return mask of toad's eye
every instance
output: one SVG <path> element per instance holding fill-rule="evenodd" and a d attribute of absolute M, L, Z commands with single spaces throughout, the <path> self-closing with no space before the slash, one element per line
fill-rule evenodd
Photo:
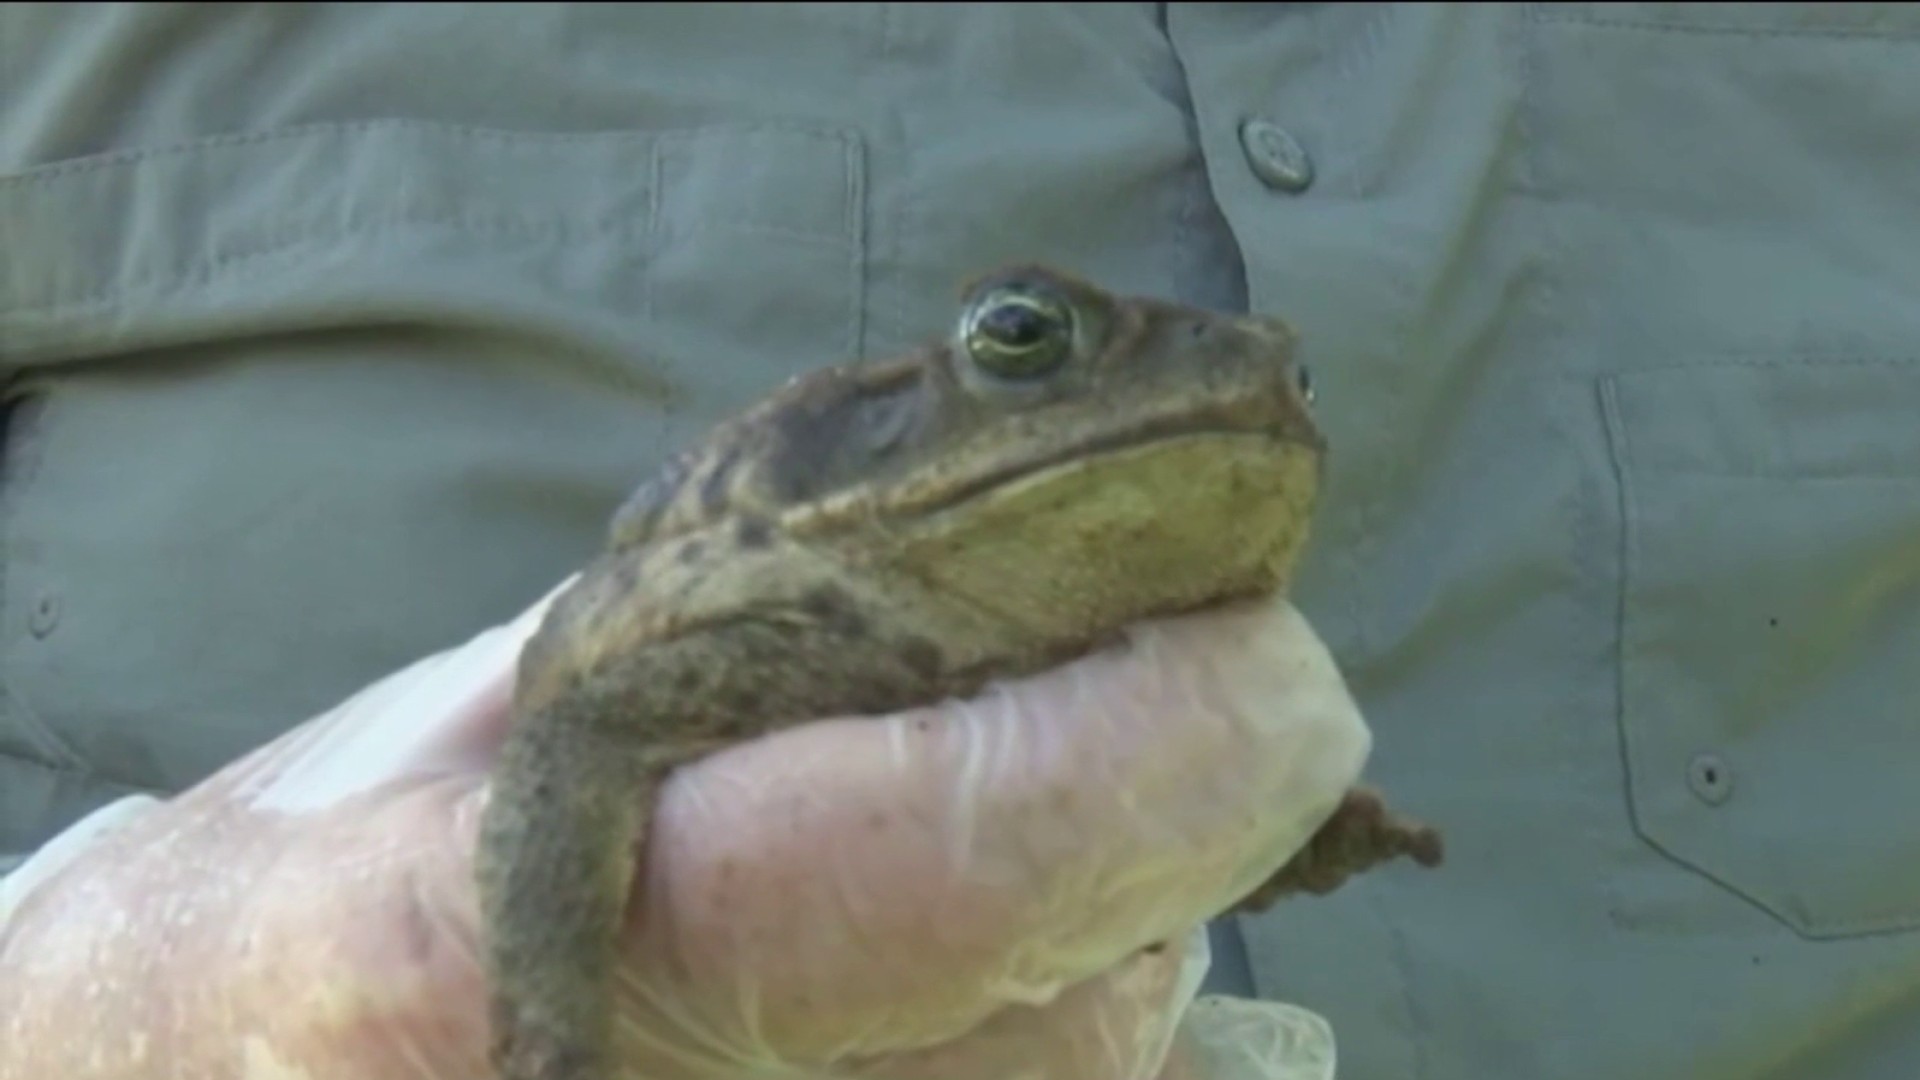
<path fill-rule="evenodd" d="M 1051 296 L 1024 288 L 1004 287 L 988 292 L 969 308 L 962 323 L 961 340 L 969 357 L 989 374 L 1006 379 L 1031 379 L 1044 376 L 1059 368 L 1071 356 L 1073 341 L 1073 318 L 1068 306 Z"/>
<path fill-rule="evenodd" d="M 1309 369 L 1304 365 L 1297 365 L 1296 370 L 1296 380 L 1298 388 L 1303 400 L 1310 405 L 1315 401 L 1315 391 Z"/>

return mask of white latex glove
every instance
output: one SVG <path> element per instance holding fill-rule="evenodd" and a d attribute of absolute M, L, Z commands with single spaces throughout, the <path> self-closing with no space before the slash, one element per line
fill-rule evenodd
<path fill-rule="evenodd" d="M 1236 900 L 1303 844 L 1360 774 L 1371 739 L 1326 650 L 1291 606 L 1271 604 L 1141 626 L 1126 647 L 957 703 L 886 718 L 833 720 L 788 730 L 681 769 L 662 790 L 624 972 L 620 1049 L 632 1077 L 834 1076 L 897 1080 L 1145 1080 L 1219 1060 L 1204 1032 L 1168 1052 L 1205 966 L 1202 920 Z M 86 1080 L 188 1075 L 200 1080 L 385 1080 L 484 1077 L 484 1015 L 469 862 L 488 761 L 504 724 L 516 653 L 547 601 L 512 622 L 392 676 L 170 801 L 117 805 L 45 850 L 0 889 L 0 1078 Z M 1298 1016 L 1269 1005 L 1269 1026 Z M 1291 1052 L 1327 1060 L 1330 1046 Z"/>

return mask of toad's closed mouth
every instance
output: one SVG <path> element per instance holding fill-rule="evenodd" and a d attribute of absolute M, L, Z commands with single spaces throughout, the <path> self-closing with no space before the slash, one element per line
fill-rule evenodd
<path fill-rule="evenodd" d="M 1266 443 L 1277 451 L 1324 452 L 1324 443 L 1317 433 L 1275 414 L 1247 415 L 1244 408 L 1223 407 L 1198 413 L 1188 412 L 1152 418 L 1143 423 L 1065 443 L 1049 454 L 1021 461 L 1003 463 L 958 480 L 949 475 L 939 483 L 910 486 L 897 491 L 887 504 L 887 516 L 934 513 L 957 506 L 994 490 L 1065 467 L 1095 461 L 1104 456 L 1177 441 L 1212 439 L 1255 440 Z"/>

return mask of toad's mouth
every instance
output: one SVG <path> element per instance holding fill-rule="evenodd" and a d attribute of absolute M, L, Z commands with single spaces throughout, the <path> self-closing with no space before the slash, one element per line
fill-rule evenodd
<path fill-rule="evenodd" d="M 1225 405 L 1198 412 L 1188 411 L 1149 418 L 1141 423 L 1064 441 L 1041 454 L 988 467 L 960 478 L 948 473 L 936 483 L 905 484 L 890 493 L 883 511 L 885 517 L 919 517 L 956 508 L 994 492 L 1068 469 L 1080 468 L 1119 455 L 1147 451 L 1158 445 L 1202 440 L 1260 443 L 1277 458 L 1305 454 L 1324 455 L 1326 444 L 1320 432 L 1301 416 Z"/>

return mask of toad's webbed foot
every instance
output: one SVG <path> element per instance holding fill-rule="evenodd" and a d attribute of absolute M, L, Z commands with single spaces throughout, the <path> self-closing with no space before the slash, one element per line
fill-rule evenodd
<path fill-rule="evenodd" d="M 1439 867 L 1445 855 L 1441 834 L 1434 827 L 1390 812 L 1381 793 L 1369 787 L 1357 787 L 1349 790 L 1338 808 L 1301 850 L 1272 876 L 1231 909 L 1234 913 L 1263 911 L 1283 897 L 1299 891 L 1322 896 L 1335 890 L 1350 878 L 1381 863 L 1406 855 L 1424 867 Z"/>

